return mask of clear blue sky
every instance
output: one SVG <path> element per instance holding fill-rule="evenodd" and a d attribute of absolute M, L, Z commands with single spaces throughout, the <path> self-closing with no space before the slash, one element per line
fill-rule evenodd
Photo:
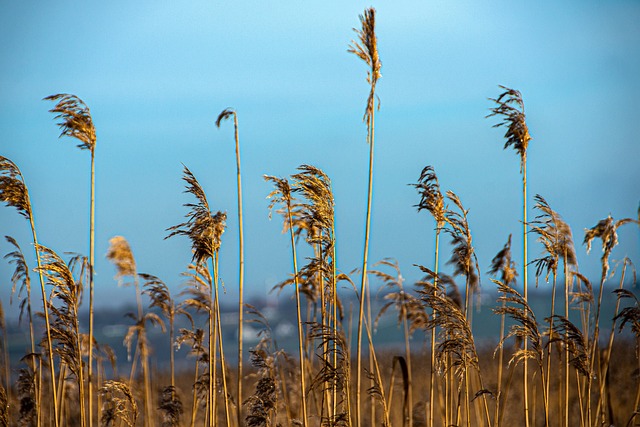
<path fill-rule="evenodd" d="M 96 295 L 100 306 L 134 298 L 132 289 L 117 289 L 113 267 L 104 259 L 110 237 L 123 234 L 131 243 L 140 271 L 158 275 L 177 293 L 191 255 L 186 238 L 165 239 L 165 229 L 182 221 L 190 198 L 183 193 L 182 163 L 188 166 L 204 186 L 213 209 L 227 211 L 230 220 L 223 241 L 221 273 L 230 298 L 235 298 L 237 283 L 237 235 L 234 148 L 231 122 L 216 130 L 214 120 L 225 107 L 234 107 L 239 115 L 244 187 L 247 289 L 260 295 L 291 272 L 287 238 L 281 234 L 281 218 L 268 219 L 266 196 L 271 189 L 262 179 L 263 174 L 288 176 L 303 162 L 320 167 L 332 178 L 336 202 L 339 268 L 347 273 L 361 263 L 368 153 L 362 116 L 368 91 L 365 64 L 346 52 L 367 2 L 217 1 L 0 2 L 0 153 L 21 167 L 31 193 L 40 242 L 59 252 L 88 252 L 89 152 L 76 149 L 74 140 L 60 139 L 45 96 L 62 92 L 77 94 L 90 106 L 97 131 L 96 166 L 97 185 Z M 532 138 L 528 154 L 530 203 L 538 192 L 573 226 L 581 270 L 597 281 L 600 255 L 598 242 L 588 257 L 581 245 L 584 230 L 611 213 L 616 218 L 635 216 L 640 198 L 640 147 L 637 129 L 640 118 L 640 3 L 636 1 L 533 1 L 386 1 L 376 3 L 382 75 L 377 91 L 382 103 L 376 122 L 375 189 L 370 260 L 397 257 L 407 279 L 418 279 L 415 263 L 431 265 L 434 235 L 432 218 L 414 211 L 418 198 L 412 186 L 424 165 L 434 165 L 443 190 L 454 189 L 470 212 L 469 218 L 485 287 L 491 287 L 485 272 L 491 259 L 513 232 L 515 249 L 520 247 L 521 187 L 518 155 L 512 150 L 504 151 L 503 129 L 491 129 L 496 120 L 484 118 L 503 84 L 522 91 Z M 29 224 L 10 208 L 0 207 L 0 235 L 14 235 L 26 252 L 30 250 Z M 625 226 L 613 258 L 629 256 L 640 264 L 638 228 Z M 0 262 L 0 296 L 7 309 L 11 270 L 5 261 Z M 540 255 L 541 247 L 531 239 L 530 259 Z M 11 249 L 2 239 L 0 254 Z M 520 264 L 520 249 L 513 250 Z"/>

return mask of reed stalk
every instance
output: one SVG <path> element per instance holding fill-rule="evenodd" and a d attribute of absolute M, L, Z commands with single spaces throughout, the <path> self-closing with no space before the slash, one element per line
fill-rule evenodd
<path fill-rule="evenodd" d="M 489 99 L 497 104 L 486 117 L 500 116 L 503 120 L 492 127 L 506 127 L 507 131 L 504 136 L 507 140 L 504 147 L 506 149 L 511 146 L 519 153 L 522 177 L 522 203 L 523 245 L 523 301 L 528 302 L 528 277 L 527 270 L 528 266 L 527 241 L 528 230 L 527 215 L 527 154 L 528 144 L 531 139 L 525 117 L 524 103 L 520 92 L 503 86 L 499 86 L 504 91 L 497 99 Z M 529 419 L 528 374 L 528 361 L 526 357 L 523 362 L 523 385 L 525 426 L 529 427 L 530 423 Z M 528 342 L 524 339 L 524 352 L 528 352 Z"/>
<path fill-rule="evenodd" d="M 491 261 L 491 266 L 488 273 L 494 276 L 500 273 L 500 281 L 508 286 L 514 283 L 517 276 L 517 271 L 511 257 L 511 233 L 507 241 L 502 250 L 501 249 Z M 502 391 L 504 356 L 504 346 L 500 345 L 497 350 L 499 354 L 498 361 L 498 371 L 494 426 L 499 427 L 501 423 L 501 410 L 503 402 L 506 398 L 506 393 L 503 399 Z M 504 340 L 505 328 L 505 314 L 503 311 L 500 315 L 501 321 L 499 342 L 502 343 Z M 506 301 L 502 301 L 502 309 L 506 308 Z"/>
<path fill-rule="evenodd" d="M 55 118 L 61 121 L 57 124 L 61 130 L 60 137 L 67 136 L 75 138 L 79 141 L 78 148 L 90 150 L 90 193 L 89 232 L 89 337 L 88 362 L 88 372 L 87 379 L 88 385 L 89 427 L 93 426 L 93 348 L 94 326 L 94 276 L 95 254 L 95 158 L 96 136 L 95 129 L 89 108 L 81 99 L 74 95 L 68 94 L 54 94 L 43 99 L 58 103 L 49 112 L 56 114 Z"/>
<path fill-rule="evenodd" d="M 233 115 L 234 123 L 235 151 L 236 161 L 238 217 L 239 231 L 239 303 L 238 326 L 238 337 L 237 396 L 238 405 L 236 414 L 238 426 L 242 425 L 242 401 L 243 357 L 243 320 L 244 304 L 243 300 L 244 288 L 244 241 L 243 224 L 242 191 L 239 138 L 238 131 L 238 122 L 236 110 L 226 109 L 217 117 L 216 125 L 219 129 L 222 121 Z"/>
<path fill-rule="evenodd" d="M 300 360 L 300 412 L 302 416 L 302 423 L 303 427 L 307 427 L 308 423 L 307 404 L 307 396 L 305 360 L 305 344 L 303 336 L 304 335 L 301 311 L 300 294 L 300 283 L 298 275 L 298 257 L 296 251 L 296 247 L 295 238 L 293 230 L 292 201 L 291 187 L 287 178 L 278 178 L 265 175 L 264 179 L 273 183 L 276 188 L 266 197 L 272 200 L 269 203 L 269 216 L 276 204 L 284 204 L 285 210 L 283 213 L 285 221 L 284 230 L 289 230 L 289 235 L 291 246 L 291 258 L 293 265 L 293 281 L 295 286 L 296 308 L 296 315 L 298 322 L 298 356 Z"/>
<path fill-rule="evenodd" d="M 375 128 L 374 124 L 375 108 L 375 90 L 378 78 L 381 76 L 380 71 L 381 65 L 378 54 L 377 45 L 377 38 L 375 32 L 375 8 L 365 9 L 364 15 L 360 15 L 361 29 L 354 29 L 360 41 L 353 41 L 348 51 L 354 54 L 364 61 L 370 68 L 367 73 L 367 82 L 371 85 L 363 120 L 367 123 L 367 141 L 369 145 L 369 166 L 367 200 L 364 243 L 360 291 L 360 304 L 358 322 L 356 366 L 356 425 L 361 425 L 361 413 L 362 335 L 365 296 L 366 292 L 368 257 L 373 186 L 374 134 Z"/>
<path fill-rule="evenodd" d="M 0 156 L 0 200 L 8 205 L 16 208 L 19 214 L 28 219 L 31 229 L 37 264 L 37 269 L 39 276 L 47 340 L 47 349 L 51 376 L 50 380 L 53 399 L 54 415 L 54 426 L 59 427 L 60 422 L 58 410 L 58 404 L 57 391 L 55 377 L 55 368 L 53 356 L 53 349 L 49 316 L 50 309 L 46 292 L 40 252 L 29 193 L 23 176 L 17 165 L 7 158 Z M 40 412 L 42 406 L 38 404 L 38 419 L 41 418 Z M 37 402 L 42 402 L 41 397 Z"/>

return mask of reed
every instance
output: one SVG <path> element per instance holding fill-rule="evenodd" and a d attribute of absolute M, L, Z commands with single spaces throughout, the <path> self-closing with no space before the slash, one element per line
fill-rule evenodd
<path fill-rule="evenodd" d="M 30 197 L 23 175 L 17 165 L 6 157 L 0 156 L 0 200 L 8 206 L 16 208 L 19 214 L 29 221 L 36 255 L 37 269 L 41 287 L 41 292 L 47 340 L 46 339 L 50 371 L 50 381 L 53 397 L 54 421 L 55 427 L 59 426 L 59 412 L 57 396 L 57 391 L 55 379 L 55 368 L 53 356 L 53 349 L 49 316 L 49 304 L 45 288 L 44 273 L 41 267 L 40 247 L 38 242 Z M 39 415 L 42 405 L 37 405 Z"/>
<path fill-rule="evenodd" d="M 239 239 L 239 298 L 238 321 L 238 351 L 237 374 L 237 402 L 242 402 L 243 355 L 243 323 L 244 301 L 244 237 L 243 220 L 242 197 L 240 150 L 238 130 L 238 120 L 236 111 L 228 108 L 222 111 L 219 115 L 215 124 L 220 129 L 221 122 L 233 116 L 234 124 L 235 147 L 236 165 L 238 213 Z M 241 425 L 242 415 L 242 405 L 238 403 L 236 416 L 238 425 Z"/>
<path fill-rule="evenodd" d="M 419 212 L 426 209 L 432 216 L 436 223 L 435 233 L 434 268 L 434 284 L 437 288 L 439 285 L 437 281 L 439 270 L 439 252 L 440 234 L 446 223 L 445 214 L 447 209 L 444 198 L 441 192 L 437 176 L 432 166 L 426 166 L 421 172 L 418 183 L 413 185 L 421 196 L 420 202 L 416 206 Z M 431 368 L 430 372 L 429 411 L 429 427 L 434 426 L 435 404 L 435 357 L 436 337 L 435 330 L 431 329 L 431 335 L 430 358 Z M 450 424 L 445 416 L 445 425 Z M 446 391 L 444 395 L 449 395 Z"/>
<path fill-rule="evenodd" d="M 55 119 L 59 120 L 58 125 L 61 130 L 60 137 L 67 136 L 79 140 L 78 148 L 90 151 L 90 201 L 89 224 L 89 307 L 89 336 L 88 373 L 87 377 L 88 385 L 88 413 L 89 427 L 93 426 L 93 357 L 94 327 L 93 323 L 94 311 L 94 276 L 95 254 L 95 158 L 96 136 L 95 129 L 89 108 L 80 98 L 71 94 L 56 94 L 44 98 L 44 100 L 57 102 L 54 108 L 48 111 L 55 114 Z"/>
<path fill-rule="evenodd" d="M 356 373 L 356 405 L 355 424 L 360 425 L 362 420 L 361 413 L 361 385 L 362 363 L 362 335 L 367 276 L 368 257 L 372 200 L 373 192 L 373 176 L 375 116 L 375 91 L 378 80 L 381 76 L 381 64 L 378 53 L 377 38 L 375 31 L 375 22 L 376 12 L 374 8 L 368 8 L 360 17 L 361 29 L 354 29 L 358 37 L 358 41 L 353 41 L 348 51 L 354 54 L 366 63 L 369 68 L 367 72 L 367 81 L 370 86 L 370 90 L 363 119 L 367 125 L 367 142 L 369 146 L 369 165 L 366 215 L 364 244 L 360 291 L 360 305 L 358 318 L 357 337 Z"/>
<path fill-rule="evenodd" d="M 522 189 L 523 211 L 522 221 L 523 227 L 523 296 L 525 303 L 528 298 L 528 276 L 527 269 L 528 265 L 527 220 L 527 150 L 531 138 L 526 121 L 525 111 L 521 93 L 516 90 L 501 86 L 504 91 L 497 99 L 489 99 L 497 104 L 486 117 L 498 116 L 503 120 L 492 127 L 506 127 L 504 150 L 512 146 L 520 157 L 520 163 L 522 178 Z M 529 412 L 528 361 L 525 357 L 523 364 L 523 381 L 525 425 L 529 427 L 530 423 Z M 525 352 L 529 341 L 524 340 Z"/>

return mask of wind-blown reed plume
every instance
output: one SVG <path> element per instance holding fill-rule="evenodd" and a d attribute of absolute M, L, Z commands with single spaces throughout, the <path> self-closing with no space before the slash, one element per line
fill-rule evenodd
<path fill-rule="evenodd" d="M 47 347 L 49 358 L 49 362 L 51 373 L 50 378 L 53 397 L 54 417 L 55 427 L 59 426 L 59 422 L 57 398 L 57 388 L 55 378 L 55 367 L 53 359 L 53 351 L 50 328 L 48 299 L 46 293 L 43 272 L 39 268 L 41 264 L 39 249 L 31 203 L 28 190 L 22 174 L 17 165 L 6 157 L 0 156 L 0 200 L 8 206 L 16 208 L 19 214 L 28 219 L 30 224 L 36 256 L 40 283 L 41 287 L 41 293 L 47 338 Z"/>
<path fill-rule="evenodd" d="M 90 268 L 89 277 L 89 308 L 90 312 L 89 321 L 89 342 L 94 343 L 93 332 L 93 310 L 95 249 L 95 158 L 96 136 L 95 129 L 89 108 L 80 98 L 71 94 L 56 94 L 45 98 L 43 100 L 57 102 L 53 109 L 48 110 L 52 113 L 56 114 L 55 119 L 61 131 L 60 137 L 66 136 L 78 139 L 78 148 L 89 150 L 91 155 L 90 190 L 90 204 L 89 255 L 89 264 Z M 93 426 L 93 380 L 92 376 L 93 366 L 93 345 L 89 346 L 88 383 L 89 419 L 89 426 Z"/>
<path fill-rule="evenodd" d="M 18 213 L 27 219 L 31 219 L 31 205 L 27 188 L 22 175 L 17 165 L 7 158 L 0 156 L 0 201 L 4 202 L 7 206 L 13 207 L 17 209 Z"/>
<path fill-rule="evenodd" d="M 527 359 L 532 359 L 542 368 L 543 352 L 542 335 L 539 331 L 535 315 L 531 308 L 525 300 L 523 296 L 510 286 L 496 280 L 491 280 L 496 284 L 501 295 L 498 299 L 498 302 L 504 302 L 509 305 L 492 310 L 497 314 L 503 314 L 507 315 L 516 322 L 511 328 L 507 335 L 499 345 L 501 347 L 508 338 L 515 337 L 527 341 L 532 345 L 531 349 L 521 349 L 514 353 L 509 363 L 519 363 Z"/>
<path fill-rule="evenodd" d="M 182 235 L 186 236 L 191 240 L 193 253 L 192 262 L 198 264 L 205 262 L 213 257 L 215 252 L 219 250 L 221 242 L 221 237 L 225 229 L 226 213 L 220 211 L 215 214 L 212 214 L 204 191 L 192 172 L 185 166 L 183 172 L 184 174 L 183 179 L 187 184 L 185 192 L 191 194 L 196 197 L 197 203 L 188 203 L 183 205 L 191 209 L 186 216 L 187 221 L 167 229 L 170 233 L 165 239 L 178 235 Z"/>
<path fill-rule="evenodd" d="M 467 303 L 465 306 L 465 316 L 469 315 L 468 314 L 473 292 L 479 285 L 478 268 L 477 258 L 475 254 L 475 250 L 472 244 L 472 238 L 467 217 L 469 211 L 465 210 L 460 200 L 456 194 L 449 190 L 446 195 L 461 212 L 456 212 L 448 209 L 445 214 L 446 221 L 452 228 L 444 230 L 451 235 L 453 249 L 451 259 L 446 263 L 454 266 L 454 275 L 458 275 L 463 274 L 466 278 L 466 292 L 465 296 Z"/>
<path fill-rule="evenodd" d="M 136 263 L 132 251 L 128 242 L 123 236 L 115 236 L 109 240 L 110 245 L 107 253 L 106 258 L 113 263 L 116 268 L 116 278 L 120 279 L 127 276 L 135 277 L 137 274 Z"/>
<path fill-rule="evenodd" d="M 51 296 L 51 301 L 59 301 L 60 305 L 51 304 L 51 337 L 54 344 L 54 350 L 76 379 L 79 393 L 81 425 L 85 425 L 85 411 L 84 378 L 81 339 L 78 313 L 84 281 L 81 273 L 80 280 L 76 281 L 69 267 L 55 252 L 48 248 L 41 245 L 38 248 L 42 257 L 42 264 L 39 268 L 46 278 L 48 283 L 53 289 Z M 82 259 L 81 263 L 86 266 L 86 259 Z"/>
<path fill-rule="evenodd" d="M 528 144 L 531 139 L 526 121 L 524 106 L 521 93 L 519 91 L 500 85 L 499 87 L 505 91 L 496 99 L 490 98 L 490 100 L 495 102 L 497 106 L 491 109 L 491 113 L 485 117 L 498 116 L 503 120 L 492 127 L 506 127 L 507 129 L 504 136 L 506 140 L 504 150 L 512 146 L 520 156 L 521 160 L 521 168 L 525 168 Z"/>
<path fill-rule="evenodd" d="M 491 265 L 487 273 L 494 276 L 500 274 L 500 281 L 508 286 L 514 283 L 517 276 L 517 271 L 515 267 L 515 263 L 512 259 L 511 248 L 511 235 L 509 235 L 507 243 L 504 246 L 494 257 L 491 262 Z"/>
<path fill-rule="evenodd" d="M 96 144 L 96 134 L 89 108 L 81 99 L 74 95 L 70 94 L 56 94 L 44 98 L 44 100 L 57 102 L 56 106 L 49 111 L 56 114 L 55 119 L 59 121 L 58 125 L 61 130 L 60 137 L 65 136 L 76 138 L 81 142 L 76 147 L 89 150 L 93 152 Z"/>
<path fill-rule="evenodd" d="M 557 315 L 553 315 L 550 319 L 546 319 L 552 324 L 553 331 L 556 333 L 551 334 L 551 338 L 548 343 L 548 345 L 556 341 L 561 341 L 566 347 L 571 356 L 569 363 L 581 374 L 587 378 L 590 377 L 589 369 L 590 365 L 590 360 L 588 345 L 588 340 L 583 334 L 577 326 L 564 316 Z"/>
<path fill-rule="evenodd" d="M 216 121 L 216 126 L 220 129 L 221 122 L 233 116 L 234 120 L 235 148 L 237 172 L 237 189 L 238 211 L 239 237 L 239 304 L 238 357 L 238 365 L 237 370 L 238 374 L 237 387 L 237 398 L 238 402 L 242 402 L 243 356 L 243 337 L 244 289 L 244 240 L 243 223 L 242 192 L 239 139 L 238 130 L 238 120 L 236 111 L 232 109 L 227 108 L 220 113 Z M 240 426 L 242 418 L 240 403 L 237 407 L 237 422 Z"/>
<path fill-rule="evenodd" d="M 594 238 L 600 238 L 602 242 L 602 248 L 603 254 L 601 259 L 602 263 L 602 276 L 600 277 L 606 278 L 610 269 L 609 262 L 610 255 L 613 249 L 618 243 L 617 229 L 621 226 L 628 223 L 639 223 L 639 221 L 630 218 L 626 218 L 616 221 L 609 215 L 606 219 L 600 220 L 594 227 L 585 230 L 585 236 L 583 244 L 587 245 L 587 252 L 590 252 L 591 248 L 591 244 Z"/>
<path fill-rule="evenodd" d="M 138 406 L 128 386 L 124 383 L 119 381 L 107 380 L 98 391 L 104 399 L 101 418 L 101 425 L 107 427 L 115 425 L 118 419 L 129 427 L 135 427 L 138 416 Z"/>
<path fill-rule="evenodd" d="M 377 43 L 377 37 L 375 32 L 376 12 L 374 8 L 365 9 L 364 15 L 360 15 L 361 29 L 354 29 L 359 39 L 351 43 L 348 52 L 354 54 L 365 62 L 369 67 L 367 74 L 367 82 L 371 85 L 363 120 L 367 125 L 367 141 L 369 145 L 369 167 L 366 217 L 365 222 L 365 233 L 360 292 L 360 304 L 358 320 L 356 368 L 356 415 L 355 422 L 358 426 L 361 421 L 361 391 L 362 331 L 367 278 L 368 249 L 369 243 L 371 210 L 373 190 L 373 175 L 375 116 L 375 91 L 378 80 L 381 76 L 381 63 L 378 52 Z M 370 342 L 369 348 L 373 347 Z M 380 104 L 378 100 L 378 108 Z"/>
<path fill-rule="evenodd" d="M 176 306 L 174 301 L 171 296 L 168 286 L 161 280 L 155 276 L 147 274 L 140 274 L 140 277 L 144 280 L 143 293 L 148 295 L 151 301 L 150 308 L 157 307 L 169 322 L 170 366 L 170 371 L 171 381 L 170 386 L 175 389 L 175 369 L 174 328 L 175 318 L 177 314 L 183 314 L 189 316 L 187 312 Z"/>
<path fill-rule="evenodd" d="M 23 292 L 27 293 L 20 301 L 19 307 L 20 311 L 19 316 L 19 324 L 21 321 L 26 308 L 29 326 L 31 349 L 31 353 L 35 353 L 35 342 L 31 304 L 31 283 L 29 273 L 29 269 L 21 249 L 16 240 L 9 236 L 4 238 L 16 249 L 3 257 L 11 264 L 15 264 L 15 268 L 11 278 L 12 286 L 11 299 L 15 293 L 16 289 L 19 285 L 18 295 L 19 299 Z M 32 367 L 35 372 L 35 365 Z"/>
<path fill-rule="evenodd" d="M 433 167 L 429 165 L 422 170 L 417 184 L 412 184 L 418 192 L 421 198 L 419 203 L 414 207 L 418 207 L 418 211 L 427 210 L 432 215 L 436 222 L 437 227 L 437 231 L 443 227 L 446 221 L 445 215 L 447 210 L 444 199 L 441 193 L 439 183 Z"/>
<path fill-rule="evenodd" d="M 630 328 L 635 335 L 637 340 L 640 341 L 640 301 L 632 292 L 625 289 L 618 289 L 613 291 L 619 300 L 626 299 L 630 299 L 634 305 L 623 308 L 620 312 L 614 319 L 614 321 L 620 321 L 618 328 L 620 332 L 624 329 L 627 324 L 630 325 Z"/>
<path fill-rule="evenodd" d="M 522 265 L 523 271 L 523 300 L 528 301 L 528 277 L 527 270 L 528 266 L 527 247 L 527 161 L 527 150 L 531 138 L 526 121 L 524 103 L 520 92 L 503 86 L 499 87 L 505 91 L 496 99 L 490 98 L 496 105 L 486 117 L 498 116 L 503 120 L 492 127 L 503 127 L 507 129 L 504 136 L 506 140 L 504 150 L 512 146 L 520 156 L 520 163 L 522 178 L 522 199 L 523 215 L 522 219 L 523 229 L 523 261 Z M 525 358 L 523 366 L 524 413 L 526 427 L 530 425 L 529 409 L 528 372 L 528 359 Z M 524 340 L 525 352 L 529 341 Z"/>
<path fill-rule="evenodd" d="M 536 273 L 536 277 L 541 276 L 546 269 L 545 279 L 548 280 L 550 273 L 556 275 L 559 262 L 559 259 L 563 259 L 568 266 L 577 267 L 577 262 L 571 229 L 567 223 L 562 219 L 560 215 L 553 210 L 545 199 L 541 195 L 537 195 L 533 198 L 537 201 L 533 209 L 537 209 L 542 213 L 535 220 L 530 223 L 531 227 L 531 231 L 539 236 L 538 241 L 544 246 L 547 256 L 538 259 L 533 262 L 537 265 Z"/>

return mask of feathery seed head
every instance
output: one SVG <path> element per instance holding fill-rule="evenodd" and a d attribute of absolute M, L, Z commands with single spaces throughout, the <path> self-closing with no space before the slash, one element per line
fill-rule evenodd
<path fill-rule="evenodd" d="M 227 108 L 221 112 L 217 118 L 215 123 L 216 127 L 220 128 L 221 124 L 221 122 L 231 117 L 232 116 L 236 116 L 236 111 L 230 108 Z"/>
<path fill-rule="evenodd" d="M 587 245 L 587 254 L 591 248 L 591 243 L 594 238 L 599 237 L 602 242 L 603 255 L 601 259 L 602 263 L 602 277 L 605 278 L 609 270 L 609 257 L 613 249 L 618 243 L 617 228 L 628 223 L 633 223 L 640 224 L 640 219 L 637 221 L 630 218 L 626 218 L 616 221 L 609 215 L 606 219 L 600 220 L 595 226 L 590 229 L 585 229 L 585 237 L 583 243 Z"/>
<path fill-rule="evenodd" d="M 364 61 L 371 69 L 367 72 L 367 81 L 371 87 L 363 120 L 368 124 L 374 112 L 375 88 L 378 80 L 381 76 L 380 70 L 381 64 L 378 54 L 377 43 L 377 38 L 375 32 L 375 14 L 376 12 L 374 8 L 364 10 L 364 14 L 359 16 L 361 23 L 361 29 L 353 29 L 356 33 L 358 37 L 357 41 L 352 41 L 350 46 L 348 52 L 354 54 Z"/>
<path fill-rule="evenodd" d="M 21 215 L 28 219 L 31 217 L 31 206 L 27 189 L 22 175 L 17 165 L 7 158 L 0 156 L 0 201 L 4 202 L 8 206 L 15 207 Z"/>
<path fill-rule="evenodd" d="M 95 129 L 88 106 L 77 96 L 70 94 L 57 94 L 43 98 L 46 100 L 57 102 L 54 108 L 48 111 L 56 114 L 55 119 L 60 121 L 58 124 L 61 130 L 60 137 L 65 136 L 73 137 L 81 141 L 77 146 L 82 149 L 88 149 L 93 153 L 95 149 L 96 139 Z"/>
<path fill-rule="evenodd" d="M 520 92 L 503 86 L 498 86 L 505 91 L 496 99 L 490 98 L 490 100 L 495 102 L 497 106 L 491 109 L 491 113 L 485 117 L 501 116 L 502 121 L 492 127 L 506 127 L 507 130 L 504 136 L 507 140 L 504 147 L 506 149 L 511 146 L 518 152 L 521 158 L 521 169 L 526 161 L 528 144 L 531 139 L 526 121 L 524 109 L 524 103 Z"/>
<path fill-rule="evenodd" d="M 166 230 L 171 232 L 166 238 L 176 235 L 185 235 L 191 240 L 193 255 L 192 261 L 196 264 L 203 262 L 212 257 L 220 249 L 221 241 L 221 237 L 226 227 L 226 213 L 219 211 L 214 214 L 212 214 L 204 191 L 195 177 L 185 165 L 183 179 L 187 184 L 185 192 L 192 194 L 197 198 L 198 202 L 194 204 L 188 203 L 183 205 L 191 209 L 186 216 L 188 220 L 185 222 L 169 228 Z"/>
<path fill-rule="evenodd" d="M 562 218 L 558 213 L 553 210 L 545 199 L 541 195 L 536 195 L 535 198 L 537 204 L 533 207 L 543 213 L 535 218 L 531 223 L 531 231 L 539 235 L 538 241 L 542 243 L 548 255 L 535 261 L 537 268 L 536 276 L 540 276 L 545 268 L 547 271 L 547 280 L 550 273 L 556 273 L 558 266 L 558 261 L 561 257 L 569 266 L 577 267 L 577 260 L 573 240 L 571 228 Z"/>
<path fill-rule="evenodd" d="M 503 249 L 498 252 L 491 262 L 491 266 L 488 273 L 495 276 L 499 271 L 501 274 L 501 281 L 507 285 L 509 285 L 514 282 L 518 274 L 515 268 L 515 262 L 511 258 L 511 234 L 510 234 L 507 242 L 504 246 Z"/>
<path fill-rule="evenodd" d="M 110 246 L 106 256 L 114 264 L 117 270 L 116 278 L 120 278 L 124 276 L 136 276 L 136 263 L 128 241 L 123 236 L 115 236 L 109 240 Z"/>
<path fill-rule="evenodd" d="M 424 168 L 421 173 L 417 184 L 412 184 L 417 190 L 421 197 L 420 202 L 416 206 L 419 212 L 424 209 L 428 210 L 432 215 L 436 221 L 438 228 L 444 227 L 445 221 L 445 217 L 446 207 L 444 202 L 444 198 L 441 193 L 438 180 L 433 167 L 429 165 Z"/>

